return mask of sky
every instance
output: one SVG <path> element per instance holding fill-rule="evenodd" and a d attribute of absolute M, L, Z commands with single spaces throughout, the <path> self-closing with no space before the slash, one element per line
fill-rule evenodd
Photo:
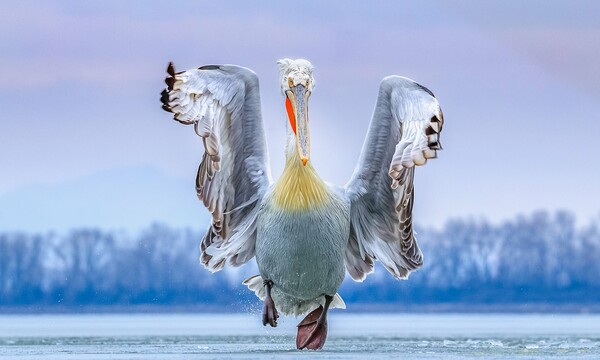
<path fill-rule="evenodd" d="M 274 178 L 284 168 L 285 104 L 278 87 L 277 58 L 308 58 L 315 67 L 316 87 L 310 99 L 311 161 L 325 180 L 341 185 L 347 182 L 356 164 L 376 99 L 379 81 L 390 73 L 409 77 L 432 89 L 444 110 L 443 153 L 416 172 L 415 222 L 424 226 L 440 227 L 451 218 L 487 219 L 497 222 L 539 209 L 573 211 L 581 224 L 600 215 L 600 152 L 598 148 L 600 84 L 600 3 L 596 1 L 372 1 L 286 2 L 264 1 L 167 1 L 53 1 L 1 2 L 0 53 L 0 229 L 33 230 L 64 229 L 81 225 L 134 228 L 155 221 L 182 226 L 202 227 L 207 213 L 195 199 L 194 178 L 203 147 L 191 128 L 176 123 L 160 107 L 159 97 L 168 61 L 174 61 L 178 71 L 206 64 L 232 63 L 252 68 L 260 78 L 262 110 Z"/>

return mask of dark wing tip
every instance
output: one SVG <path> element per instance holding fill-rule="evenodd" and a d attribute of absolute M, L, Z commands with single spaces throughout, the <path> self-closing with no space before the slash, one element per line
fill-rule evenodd
<path fill-rule="evenodd" d="M 165 78 L 165 82 L 169 90 L 173 90 L 174 83 L 175 81 L 174 77 L 170 76 Z"/>
<path fill-rule="evenodd" d="M 443 150 L 443 149 L 440 142 L 439 141 L 436 141 L 429 143 L 428 146 L 431 150 Z"/>
<path fill-rule="evenodd" d="M 161 101 L 163 105 L 162 106 L 163 110 L 170 112 L 172 112 L 171 108 L 169 106 L 169 99 L 168 92 L 166 89 L 161 92 Z"/>
<path fill-rule="evenodd" d="M 437 122 L 442 123 L 443 121 L 443 117 L 442 115 L 442 119 L 441 119 L 435 115 L 434 114 L 430 120 L 430 122 Z"/>
<path fill-rule="evenodd" d="M 431 119 L 430 118 L 430 123 L 436 123 L 437 131 L 438 133 L 441 132 L 444 122 L 443 114 L 440 108 L 439 110 L 439 116 L 433 115 Z"/>
<path fill-rule="evenodd" d="M 425 134 L 428 135 L 432 135 L 436 133 L 434 129 L 430 126 L 428 126 L 425 131 Z"/>
<path fill-rule="evenodd" d="M 175 70 L 173 62 L 169 62 L 167 69 L 167 73 L 171 76 L 175 76 Z"/>
<path fill-rule="evenodd" d="M 161 93 L 161 101 L 164 105 L 168 105 L 169 100 L 168 93 L 167 89 L 163 89 L 163 91 Z"/>
<path fill-rule="evenodd" d="M 197 69 L 204 70 L 216 70 L 220 69 L 220 66 L 218 65 L 205 65 L 200 67 Z"/>

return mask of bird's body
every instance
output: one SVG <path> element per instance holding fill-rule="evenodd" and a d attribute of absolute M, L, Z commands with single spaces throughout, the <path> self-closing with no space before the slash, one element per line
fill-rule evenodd
<path fill-rule="evenodd" d="M 301 314 L 316 308 L 324 303 L 324 295 L 335 296 L 345 276 L 344 253 L 348 239 L 350 219 L 350 203 L 344 195 L 343 189 L 324 183 L 316 175 L 311 165 L 303 166 L 298 162 L 290 161 L 280 181 L 266 194 L 259 211 L 257 225 L 256 258 L 261 277 L 273 281 L 273 299 L 281 311 L 286 314 Z M 298 187 L 314 189 L 304 192 L 305 196 L 296 198 L 292 196 L 286 197 L 281 194 L 301 193 L 291 190 Z"/>
<path fill-rule="evenodd" d="M 210 271 L 218 271 L 226 265 L 240 266 L 255 256 L 260 274 L 243 281 L 264 303 L 263 324 L 277 325 L 278 311 L 296 315 L 310 312 L 298 326 L 297 348 L 320 349 L 325 342 L 327 331 L 327 312 L 329 308 L 346 306 L 337 292 L 347 272 L 355 281 L 362 281 L 373 269 L 373 262 L 378 259 L 395 278 L 404 279 L 422 265 L 423 258 L 414 235 L 412 221 L 414 168 L 435 157 L 440 149 L 439 138 L 443 123 L 442 111 L 432 92 L 408 78 L 389 76 L 382 81 L 374 113 L 358 164 L 352 178 L 343 188 L 328 184 L 320 178 L 310 161 L 308 101 L 314 87 L 313 68 L 307 60 L 279 60 L 282 91 L 288 116 L 287 129 L 286 163 L 282 176 L 275 182 L 271 181 L 260 109 L 258 78 L 251 70 L 233 65 L 211 65 L 176 73 L 171 63 L 168 68 L 167 89 L 162 93 L 163 109 L 174 113 L 174 119 L 184 124 L 193 124 L 196 132 L 202 138 L 205 150 L 196 180 L 197 195 L 212 214 L 212 224 L 201 244 L 201 261 Z"/>

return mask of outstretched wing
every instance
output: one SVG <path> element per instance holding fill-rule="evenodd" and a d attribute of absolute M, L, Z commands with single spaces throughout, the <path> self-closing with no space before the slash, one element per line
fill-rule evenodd
<path fill-rule="evenodd" d="M 373 269 L 373 261 L 378 259 L 395 278 L 406 279 L 410 272 L 420 267 L 423 262 L 423 257 L 416 240 L 412 222 L 412 213 L 414 197 L 414 189 L 413 184 L 415 165 L 424 165 L 428 159 L 435 158 L 440 147 L 439 136 L 443 123 L 442 111 L 432 92 L 423 86 L 409 79 L 397 76 L 389 76 L 382 81 L 375 110 L 357 167 L 351 179 L 344 189 L 351 202 L 351 222 L 350 237 L 345 253 L 346 269 L 356 281 L 362 281 Z"/>
<path fill-rule="evenodd" d="M 162 93 L 163 110 L 174 113 L 174 119 L 185 125 L 193 125 L 196 132 L 202 139 L 205 150 L 196 179 L 197 195 L 212 215 L 212 225 L 201 242 L 201 261 L 210 271 L 219 271 L 226 263 L 237 267 L 255 256 L 256 218 L 260 201 L 269 184 L 268 158 L 261 115 L 258 79 L 250 69 L 231 65 L 211 65 L 176 73 L 171 62 L 167 70 L 170 76 L 165 79 L 167 87 Z"/>

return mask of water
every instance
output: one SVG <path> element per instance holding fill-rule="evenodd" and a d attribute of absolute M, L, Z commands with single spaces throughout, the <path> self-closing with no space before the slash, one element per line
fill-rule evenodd
<path fill-rule="evenodd" d="M 295 346 L 295 326 L 299 319 L 281 317 L 279 327 L 275 329 L 261 327 L 259 315 L 153 314 L 89 315 L 0 315 L 0 359 L 196 359 L 306 358 L 333 359 L 363 358 L 444 359 L 485 358 L 492 359 L 546 359 L 554 356 L 563 359 L 600 359 L 600 315 L 590 315 L 406 314 L 351 314 L 333 311 L 330 318 L 330 334 L 324 349 L 318 352 L 296 351 Z"/>

